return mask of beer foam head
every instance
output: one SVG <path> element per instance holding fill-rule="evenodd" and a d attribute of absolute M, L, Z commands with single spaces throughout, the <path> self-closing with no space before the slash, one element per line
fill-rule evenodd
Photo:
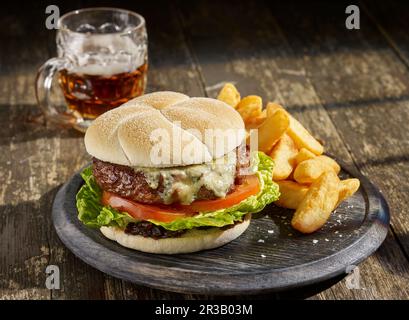
<path fill-rule="evenodd" d="M 104 76 L 108 77 L 114 75 L 122 73 L 135 71 L 134 70 L 133 66 L 128 63 L 124 62 L 115 62 L 105 65 L 98 63 L 88 64 L 80 66 L 73 67 L 70 71 L 71 72 L 79 74 L 91 75 L 100 76 Z"/>
<path fill-rule="evenodd" d="M 73 35 L 69 36 L 59 48 L 59 56 L 68 56 L 73 63 L 73 67 L 68 69 L 73 72 L 93 75 L 103 75 L 108 76 L 124 72 L 132 71 L 145 64 L 147 53 L 147 46 L 145 40 L 137 43 L 127 35 L 115 34 L 95 34 L 90 36 L 84 35 L 83 36 Z"/>

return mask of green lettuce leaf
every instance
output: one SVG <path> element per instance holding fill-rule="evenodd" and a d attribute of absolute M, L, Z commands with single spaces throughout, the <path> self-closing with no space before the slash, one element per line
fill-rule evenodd
<path fill-rule="evenodd" d="M 91 167 L 88 168 L 84 169 L 81 175 L 85 182 L 85 184 L 80 189 L 76 196 L 76 203 L 78 211 L 78 218 L 87 226 L 97 228 L 104 226 L 116 226 L 124 229 L 128 223 L 135 220 L 125 212 L 124 213 L 110 207 L 104 206 L 100 203 L 101 201 L 102 191 L 96 182 L 93 176 Z"/>
<path fill-rule="evenodd" d="M 248 213 L 256 213 L 264 209 L 264 207 L 279 198 L 279 194 L 278 185 L 272 181 L 272 176 L 274 163 L 272 159 L 261 152 L 254 153 L 253 163 L 260 181 L 260 192 L 256 195 L 251 196 L 234 206 L 225 209 L 209 212 L 202 212 L 192 217 L 183 218 L 167 223 L 154 220 L 148 220 L 152 223 L 173 231 L 198 227 L 222 227 L 240 221 Z M 108 206 L 101 205 L 100 202 L 102 191 L 97 184 L 92 174 L 91 167 L 85 169 L 81 174 L 85 183 L 78 192 L 77 197 L 78 218 L 87 226 L 98 228 L 102 226 L 116 226 L 124 229 L 129 222 L 136 221 L 131 216 L 124 212 L 121 212 Z"/>

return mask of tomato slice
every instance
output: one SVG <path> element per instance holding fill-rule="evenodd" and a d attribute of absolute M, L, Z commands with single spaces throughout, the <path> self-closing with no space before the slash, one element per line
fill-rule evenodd
<path fill-rule="evenodd" d="M 136 219 L 141 220 L 147 220 L 152 219 L 163 222 L 170 222 L 182 218 L 195 215 L 199 212 L 208 211 L 213 211 L 230 207 L 239 203 L 250 196 L 258 193 L 260 189 L 259 181 L 256 175 L 250 175 L 252 176 L 247 176 L 242 184 L 237 186 L 235 190 L 224 198 L 213 200 L 199 200 L 195 201 L 189 205 L 172 204 L 172 206 L 160 205 L 151 205 L 143 204 L 126 199 L 112 193 L 104 191 L 102 197 L 102 205 L 108 205 L 118 210 L 126 212 Z"/>
<path fill-rule="evenodd" d="M 189 205 L 183 205 L 179 204 L 172 206 L 176 209 L 187 212 L 193 212 L 214 211 L 230 207 L 239 203 L 250 196 L 257 194 L 260 190 L 259 181 L 257 175 L 250 175 L 245 177 L 245 179 L 242 184 L 236 186 L 235 190 L 224 198 L 217 199 L 213 200 L 199 200 L 195 201 Z"/>
<path fill-rule="evenodd" d="M 189 213 L 173 210 L 170 208 L 164 208 L 161 206 L 142 204 L 119 196 L 109 192 L 104 191 L 102 197 L 102 201 L 101 201 L 103 205 L 108 205 L 120 211 L 126 212 L 136 219 L 141 220 L 145 220 L 152 219 L 163 222 L 170 222 L 180 218 L 183 218 L 190 215 L 193 215 L 193 213 Z"/>

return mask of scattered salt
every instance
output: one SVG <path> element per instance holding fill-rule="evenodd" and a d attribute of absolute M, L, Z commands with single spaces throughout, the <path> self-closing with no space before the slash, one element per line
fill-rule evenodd
<path fill-rule="evenodd" d="M 269 235 L 270 234 L 273 234 L 274 232 L 274 230 L 268 230 Z"/>
<path fill-rule="evenodd" d="M 261 255 L 262 258 L 266 258 L 266 255 L 262 254 Z"/>
<path fill-rule="evenodd" d="M 340 224 L 341 224 L 341 220 L 337 219 L 339 220 L 335 220 Z"/>
<path fill-rule="evenodd" d="M 338 234 L 339 232 L 340 231 L 335 231 L 335 234 Z"/>
<path fill-rule="evenodd" d="M 266 242 L 262 239 L 259 239 L 258 241 L 259 243 L 263 243 Z"/>
<path fill-rule="evenodd" d="M 313 239 L 315 240 L 312 241 L 314 245 L 315 244 L 318 243 L 318 240 Z"/>
<path fill-rule="evenodd" d="M 328 242 L 330 240 L 326 238 L 325 237 L 325 241 Z"/>

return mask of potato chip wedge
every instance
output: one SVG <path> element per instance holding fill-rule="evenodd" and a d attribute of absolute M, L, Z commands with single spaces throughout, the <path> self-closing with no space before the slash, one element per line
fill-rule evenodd
<path fill-rule="evenodd" d="M 255 118 L 259 117 L 262 113 L 262 98 L 258 96 L 254 95 L 244 97 L 237 105 L 235 109 L 239 112 L 245 123 L 250 122 Z"/>
<path fill-rule="evenodd" d="M 295 156 L 299 153 L 293 141 L 287 134 L 283 134 L 283 135 L 278 142 L 273 148 L 269 155 L 273 159 L 275 164 L 273 172 L 273 180 L 277 181 L 278 180 L 283 180 L 289 177 L 295 166 Z"/>
<path fill-rule="evenodd" d="M 268 102 L 266 106 L 267 114 L 267 116 L 272 116 L 274 112 L 278 110 L 279 109 L 285 110 L 282 106 L 274 102 Z"/>
<path fill-rule="evenodd" d="M 321 155 L 324 150 L 322 145 L 305 129 L 299 121 L 292 117 L 290 119 L 290 126 L 288 132 L 289 136 L 293 139 L 299 149 L 305 148 L 317 155 Z"/>
<path fill-rule="evenodd" d="M 279 185 L 280 197 L 275 203 L 278 206 L 291 209 L 297 209 L 307 193 L 309 188 L 308 186 L 299 184 L 293 181 L 287 180 L 283 180 L 275 182 Z"/>
<path fill-rule="evenodd" d="M 303 161 L 296 166 L 293 176 L 295 181 L 302 184 L 309 184 L 313 182 L 325 172 L 328 171 L 333 171 L 338 174 L 340 170 L 339 165 L 335 161 L 330 158 L 326 156 L 317 156 L 311 159 Z"/>
<path fill-rule="evenodd" d="M 248 120 L 245 124 L 247 130 L 251 129 L 255 129 L 259 127 L 266 119 L 267 115 L 267 113 L 266 109 L 264 109 L 259 116 L 256 117 Z"/>
<path fill-rule="evenodd" d="M 316 157 L 316 155 L 310 151 L 305 148 L 301 148 L 298 153 L 296 157 L 295 158 L 295 165 L 297 165 L 302 162 L 306 160 L 312 159 L 312 158 Z"/>
<path fill-rule="evenodd" d="M 235 108 L 240 101 L 241 97 L 239 92 L 235 86 L 231 83 L 226 83 L 219 93 L 217 99 L 222 101 L 226 103 Z"/>
<path fill-rule="evenodd" d="M 356 178 L 352 178 L 352 179 L 341 180 L 340 185 L 339 198 L 336 207 L 338 207 L 340 203 L 346 199 L 351 196 L 359 189 L 360 185 L 360 181 Z"/>
<path fill-rule="evenodd" d="M 298 149 L 305 148 L 310 151 L 316 155 L 320 155 L 323 153 L 324 149 L 321 143 L 316 140 L 301 123 L 289 114 L 290 120 L 290 126 L 288 130 L 288 134 L 294 141 Z M 285 110 L 283 107 L 275 103 L 269 102 L 266 107 L 267 109 L 267 117 L 271 113 L 275 112 L 279 109 Z"/>
<path fill-rule="evenodd" d="M 340 186 L 340 181 L 336 173 L 332 170 L 323 173 L 317 180 L 312 183 L 302 202 L 299 205 L 292 219 L 291 224 L 293 228 L 303 233 L 311 233 L 321 228 L 329 218 L 331 213 L 334 209 L 338 201 Z"/>
<path fill-rule="evenodd" d="M 321 155 L 317 157 L 319 161 L 321 161 L 329 166 L 333 168 L 334 172 L 335 171 L 338 175 L 341 169 L 340 165 L 333 159 L 325 155 Z"/>
<path fill-rule="evenodd" d="M 273 115 L 267 116 L 266 120 L 258 127 L 258 144 L 258 150 L 268 153 L 284 134 L 288 128 L 290 120 L 289 119 L 288 113 L 283 110 L 277 110 Z"/>

